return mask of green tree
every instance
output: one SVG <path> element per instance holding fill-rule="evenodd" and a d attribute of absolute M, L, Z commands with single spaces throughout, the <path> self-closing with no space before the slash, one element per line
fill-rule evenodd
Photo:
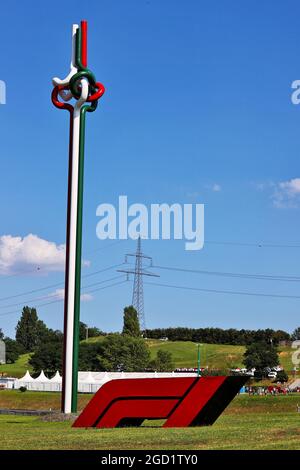
<path fill-rule="evenodd" d="M 291 340 L 293 341 L 298 340 L 300 340 L 300 327 L 297 327 L 293 332 L 291 336 Z"/>
<path fill-rule="evenodd" d="M 85 340 L 88 335 L 88 338 L 90 338 L 105 335 L 105 333 L 100 330 L 96 327 L 88 327 L 88 325 L 82 322 L 80 322 L 79 331 L 79 337 L 80 341 Z"/>
<path fill-rule="evenodd" d="M 21 317 L 17 324 L 16 331 L 16 340 L 23 348 L 25 352 L 32 352 L 40 343 L 44 342 L 49 330 L 47 328 L 45 324 L 39 319 L 35 308 L 31 308 L 26 305 L 23 309 Z"/>
<path fill-rule="evenodd" d="M 84 371 L 100 371 L 99 357 L 102 353 L 102 346 L 100 340 L 99 342 L 89 343 L 85 342 L 80 344 L 79 349 L 79 370 Z"/>
<path fill-rule="evenodd" d="M 24 351 L 22 347 L 18 344 L 18 342 L 8 337 L 5 337 L 4 339 L 6 350 L 6 363 L 14 363 Z"/>
<path fill-rule="evenodd" d="M 162 350 L 158 350 L 157 353 L 156 358 L 149 363 L 149 367 L 159 372 L 170 371 L 174 370 L 174 365 L 171 352 Z"/>
<path fill-rule="evenodd" d="M 4 334 L 1 328 L 0 329 L 0 340 L 3 340 L 4 338 Z"/>
<path fill-rule="evenodd" d="M 54 374 L 57 370 L 61 372 L 62 370 L 62 355 L 63 345 L 62 336 L 58 335 L 57 335 L 55 340 L 53 335 L 51 342 L 41 343 L 37 348 L 32 356 L 29 361 L 29 363 L 33 368 L 36 373 L 40 372 L 42 369 L 49 376 Z"/>
<path fill-rule="evenodd" d="M 107 334 L 96 327 L 89 327 L 88 332 L 88 336 L 89 338 L 101 336 L 105 336 Z"/>
<path fill-rule="evenodd" d="M 278 372 L 275 380 L 273 381 L 276 382 L 284 383 L 288 382 L 289 379 L 287 373 L 283 370 Z"/>
<path fill-rule="evenodd" d="M 245 366 L 249 369 L 254 368 L 258 371 L 261 371 L 268 367 L 272 368 L 279 364 L 277 349 L 270 344 L 263 342 L 258 342 L 252 344 L 248 346 L 244 354 L 244 358 L 243 362 Z"/>
<path fill-rule="evenodd" d="M 81 341 L 86 339 L 87 329 L 88 325 L 80 321 L 79 326 L 79 340 Z"/>
<path fill-rule="evenodd" d="M 114 371 L 121 370 L 132 372 L 137 371 L 143 371 L 148 366 L 150 358 L 150 352 L 148 347 L 143 339 L 134 337 L 127 335 L 111 334 L 106 336 L 102 342 L 100 342 L 101 346 L 101 351 L 98 357 L 100 370 Z"/>
<path fill-rule="evenodd" d="M 123 325 L 123 329 L 122 334 L 124 335 L 128 335 L 134 337 L 140 337 L 141 335 L 140 326 L 138 316 L 138 314 L 135 308 L 132 305 L 124 308 Z"/>

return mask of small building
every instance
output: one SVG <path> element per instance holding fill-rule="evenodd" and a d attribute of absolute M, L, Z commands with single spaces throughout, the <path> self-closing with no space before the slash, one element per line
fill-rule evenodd
<path fill-rule="evenodd" d="M 14 389 L 15 387 L 15 383 L 17 379 L 13 377 L 5 377 L 1 376 L 0 379 L 0 390 L 3 389 Z"/>
<path fill-rule="evenodd" d="M 5 364 L 6 362 L 6 347 L 4 341 L 0 340 L 0 364 Z"/>

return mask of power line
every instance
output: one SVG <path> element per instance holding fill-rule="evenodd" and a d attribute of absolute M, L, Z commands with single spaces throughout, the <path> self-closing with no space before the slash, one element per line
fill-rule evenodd
<path fill-rule="evenodd" d="M 300 244 L 296 243 L 297 244 L 281 244 L 277 243 L 259 242 L 242 242 L 220 241 L 207 241 L 205 240 L 204 244 L 226 245 L 239 246 L 257 247 L 260 248 L 300 248 Z"/>
<path fill-rule="evenodd" d="M 35 268 L 26 269 L 15 272 L 11 274 L 6 275 L 0 273 L 0 276 L 1 280 L 20 276 L 24 274 L 28 274 L 44 272 L 40 266 L 36 266 Z M 121 243 L 121 242 L 128 241 L 128 239 L 126 240 L 117 240 L 111 243 L 106 245 L 87 252 L 84 256 L 91 254 L 104 250 Z"/>
<path fill-rule="evenodd" d="M 111 247 L 121 243 L 125 241 L 128 241 L 128 239 L 125 240 L 121 239 L 122 240 L 117 240 L 113 242 L 100 247 L 93 250 L 91 250 L 86 253 L 85 252 L 85 256 L 98 252 Z"/>
<path fill-rule="evenodd" d="M 1 298 L 0 299 L 1 302 L 7 300 L 24 296 L 25 295 L 32 294 L 36 292 L 40 292 L 51 288 L 58 287 L 64 285 L 64 282 L 60 282 L 58 283 L 52 284 L 39 288 L 28 291 L 10 296 L 5 297 Z M 124 263 L 119 263 L 97 271 L 87 274 L 83 275 L 82 278 L 90 277 L 100 273 L 110 270 L 120 266 Z"/>
<path fill-rule="evenodd" d="M 22 305 L 27 305 L 33 302 L 40 300 L 49 299 L 49 298 L 57 296 L 59 294 L 56 292 L 52 293 L 45 296 L 40 297 L 36 297 L 32 299 L 27 300 L 12 304 L 0 306 L 0 309 L 2 309 L 19 306 Z M 122 277 L 124 276 L 116 276 L 109 279 L 103 280 L 86 286 L 82 286 L 81 290 L 84 289 L 105 283 L 105 282 L 109 282 L 117 279 Z"/>
<path fill-rule="evenodd" d="M 119 264 L 115 264 L 106 268 L 83 275 L 82 278 L 86 278 L 97 275 L 97 274 L 102 273 L 108 271 L 112 269 L 114 269 L 124 264 L 125 263 L 117 263 Z"/>
<path fill-rule="evenodd" d="M 242 273 L 238 273 L 217 271 L 199 270 L 172 266 L 152 265 L 157 269 L 191 273 L 224 277 L 252 279 L 273 281 L 296 282 L 300 282 L 300 277 L 294 276 L 273 275 Z M 0 299 L 0 301 L 3 301 L 46 290 L 57 287 L 63 286 L 63 282 L 52 284 L 46 286 L 10 296 L 5 297 Z M 16 306 L 26 303 L 30 303 L 39 300 L 45 299 L 56 295 L 55 293 L 8 305 L 0 306 L 0 309 Z M 87 278 L 108 271 L 124 264 L 125 263 L 118 263 L 105 268 L 82 276 L 83 278 Z M 88 288 L 117 278 L 113 278 L 111 279 L 102 281 L 85 286 L 83 288 Z M 140 274 L 153 276 L 153 274 L 144 270 Z M 135 273 L 135 270 L 121 270 L 119 271 L 128 273 L 130 272 Z"/>
<path fill-rule="evenodd" d="M 173 271 L 184 272 L 224 277 L 240 278 L 275 281 L 294 282 L 300 282 L 300 277 L 296 276 L 272 275 L 228 272 L 216 271 L 200 270 L 168 266 L 162 266 L 156 265 L 152 267 L 159 269 Z M 250 243 L 223 241 L 205 241 L 209 244 L 258 247 L 285 248 L 300 248 L 300 245 L 296 244 L 289 244 L 259 243 Z M 42 287 L 6 297 L 0 298 L 0 302 L 47 290 L 53 288 L 63 286 L 65 282 L 59 282 Z M 118 267 L 125 263 L 120 263 L 83 275 L 82 278 L 88 278 Z M 56 295 L 55 293 L 36 298 L 23 302 L 2 306 L 0 308 L 6 308 L 48 298 Z M 30 273 L 40 271 L 39 266 L 33 270 L 24 270 L 6 277 L 14 277 L 26 273 Z M 106 282 L 110 282 L 108 280 L 82 287 L 86 288 Z M 138 274 L 148 275 L 153 276 L 153 274 L 144 270 Z M 121 242 L 121 239 L 106 246 L 109 247 Z M 298 298 L 294 296 L 283 296 L 286 298 Z M 106 247 L 102 247 L 94 251 L 100 251 Z M 217 291 L 216 292 L 225 293 L 228 291 Z M 269 296 L 269 294 L 261 294 L 259 295 Z M 246 293 L 241 293 L 241 295 L 249 295 Z"/>
<path fill-rule="evenodd" d="M 58 295 L 57 293 L 53 293 L 45 296 L 38 297 L 20 302 L 12 304 L 4 305 L 0 306 L 0 309 L 2 309 L 14 307 L 22 305 L 27 305 L 33 302 L 41 300 L 48 299 L 52 297 L 54 297 Z"/>
<path fill-rule="evenodd" d="M 122 280 L 124 281 L 120 281 L 104 287 L 91 290 L 85 293 L 91 293 L 96 292 L 100 290 L 106 289 L 106 288 L 115 286 L 123 284 L 129 282 L 126 280 Z"/>
<path fill-rule="evenodd" d="M 49 285 L 36 289 L 35 289 L 18 294 L 1 298 L 0 297 L 0 301 L 10 300 L 11 299 L 21 297 L 24 295 L 31 294 L 37 292 L 43 291 L 52 288 L 60 286 L 64 284 L 63 282 L 59 282 L 61 283 L 57 283 Z"/>
<path fill-rule="evenodd" d="M 87 285 L 88 286 L 83 286 L 82 289 L 86 289 L 97 285 L 103 284 L 103 283 L 112 281 L 118 279 L 123 278 L 123 275 L 118 275 L 106 280 L 99 281 L 95 283 Z"/>
<path fill-rule="evenodd" d="M 152 282 L 148 282 L 145 284 L 163 287 L 179 289 L 197 291 L 212 293 L 228 294 L 233 295 L 259 296 L 260 297 L 283 298 L 296 299 L 300 299 L 300 296 L 285 295 L 275 294 L 271 294 L 251 292 L 237 291 L 232 291 L 212 289 L 198 288 L 194 287 L 182 286 L 166 284 Z"/>
<path fill-rule="evenodd" d="M 199 274 L 226 277 L 242 278 L 251 279 L 264 280 L 273 281 L 296 282 L 300 282 L 300 277 L 296 276 L 272 275 L 257 274 L 241 273 L 225 272 L 219 271 L 214 271 L 200 270 L 185 268 L 166 266 L 154 265 L 153 267 L 157 269 L 182 272 L 186 272 Z"/>
<path fill-rule="evenodd" d="M 113 284 L 96 289 L 93 290 L 86 293 L 90 293 L 106 289 L 127 282 L 125 279 L 125 281 L 121 281 L 117 283 L 113 283 Z M 58 299 L 52 301 L 36 305 L 35 308 L 38 308 L 52 304 L 63 301 L 63 299 Z M 5 316 L 12 314 L 20 313 L 20 311 L 19 310 L 15 310 L 13 311 L 5 312 L 0 314 L 0 317 Z"/>
<path fill-rule="evenodd" d="M 24 270 L 18 271 L 14 273 L 7 275 L 2 275 L 1 273 L 1 280 L 11 278 L 17 277 L 21 275 L 26 274 L 36 273 L 41 271 L 41 268 L 38 266 L 33 269 L 32 268 Z"/>

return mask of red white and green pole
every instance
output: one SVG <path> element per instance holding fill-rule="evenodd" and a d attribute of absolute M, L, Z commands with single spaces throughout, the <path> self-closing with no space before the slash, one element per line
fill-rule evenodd
<path fill-rule="evenodd" d="M 69 149 L 68 188 L 67 217 L 66 248 L 65 279 L 64 322 L 63 380 L 62 385 L 62 401 L 61 408 L 64 413 L 75 413 L 77 409 L 78 371 L 79 330 L 80 312 L 81 266 L 82 231 L 84 168 L 85 112 L 92 112 L 96 109 L 99 99 L 105 91 L 104 86 L 96 80 L 93 74 L 87 67 L 87 21 L 81 21 L 81 26 L 73 25 L 72 32 L 72 57 L 69 75 L 64 79 L 53 78 L 52 102 L 57 108 L 68 110 L 70 115 Z M 73 97 L 75 101 L 74 106 L 68 103 Z M 58 100 L 60 96 L 63 101 Z"/>

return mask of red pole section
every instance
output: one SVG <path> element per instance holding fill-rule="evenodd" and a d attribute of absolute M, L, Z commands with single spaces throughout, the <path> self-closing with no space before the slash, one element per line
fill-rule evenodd
<path fill-rule="evenodd" d="M 87 65 L 87 22 L 86 20 L 82 20 L 81 23 L 81 62 L 84 68 L 85 67 L 86 69 Z"/>

